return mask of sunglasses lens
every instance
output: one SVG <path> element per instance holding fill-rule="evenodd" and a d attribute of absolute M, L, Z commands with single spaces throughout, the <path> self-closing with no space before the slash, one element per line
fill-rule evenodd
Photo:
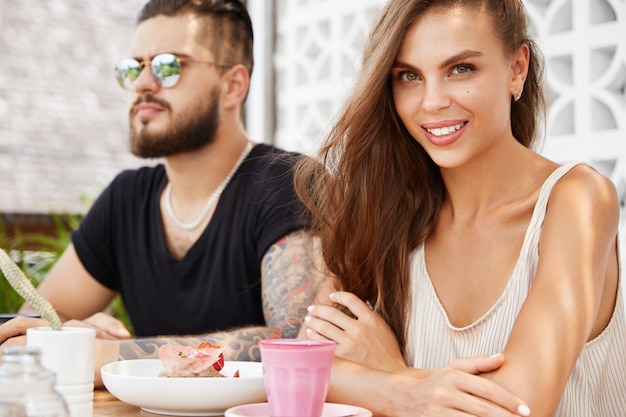
<path fill-rule="evenodd" d="M 151 64 L 153 74 L 160 80 L 162 87 L 168 88 L 169 87 L 173 87 L 178 81 L 180 77 L 180 73 L 181 69 L 179 60 L 172 54 L 161 54 L 154 57 Z"/>
<path fill-rule="evenodd" d="M 120 86 L 128 90 L 133 90 L 133 85 L 134 81 L 138 78 L 141 71 L 141 65 L 137 60 L 128 58 L 120 61 L 116 68 L 116 77 Z"/>

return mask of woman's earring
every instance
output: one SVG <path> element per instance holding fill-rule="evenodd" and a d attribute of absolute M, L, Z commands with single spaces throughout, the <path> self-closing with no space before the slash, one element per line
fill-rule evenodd
<path fill-rule="evenodd" d="M 516 88 L 513 94 L 514 101 L 518 101 L 521 97 L 522 93 Z"/>

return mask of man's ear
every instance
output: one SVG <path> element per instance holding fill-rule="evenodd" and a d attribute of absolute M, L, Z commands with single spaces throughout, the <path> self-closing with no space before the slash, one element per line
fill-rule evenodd
<path fill-rule="evenodd" d="M 237 64 L 224 73 L 222 77 L 224 85 L 223 94 L 223 105 L 227 108 L 231 108 L 239 105 L 244 102 L 249 91 L 250 79 L 249 73 L 245 66 Z"/>

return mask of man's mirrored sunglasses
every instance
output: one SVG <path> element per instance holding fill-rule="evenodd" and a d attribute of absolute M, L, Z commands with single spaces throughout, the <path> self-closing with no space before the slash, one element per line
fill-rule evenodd
<path fill-rule="evenodd" d="M 154 56 L 149 62 L 151 71 L 162 87 L 170 88 L 175 86 L 180 78 L 181 66 L 182 62 L 202 63 L 227 68 L 233 66 L 210 61 L 200 61 L 189 58 L 178 57 L 170 53 L 165 53 Z M 148 61 L 141 61 L 131 58 L 127 58 L 120 61 L 116 67 L 116 77 L 120 86 L 129 91 L 134 91 L 134 84 L 143 69 L 148 63 Z"/>

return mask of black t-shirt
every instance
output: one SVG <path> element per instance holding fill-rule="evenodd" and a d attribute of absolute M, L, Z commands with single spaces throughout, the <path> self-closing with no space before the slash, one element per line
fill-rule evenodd
<path fill-rule="evenodd" d="M 88 272 L 105 286 L 121 293 L 137 336 L 198 334 L 223 330 L 234 327 L 265 324 L 262 307 L 260 271 L 261 262 L 267 249 L 281 237 L 306 225 L 303 215 L 303 207 L 297 198 L 293 186 L 293 163 L 302 156 L 259 143 L 251 152 L 239 168 L 223 192 L 210 223 L 182 260 L 173 259 L 167 251 L 164 238 L 159 199 L 167 180 L 163 165 L 124 171 L 119 174 L 98 198 L 72 237 L 78 257 Z"/>

